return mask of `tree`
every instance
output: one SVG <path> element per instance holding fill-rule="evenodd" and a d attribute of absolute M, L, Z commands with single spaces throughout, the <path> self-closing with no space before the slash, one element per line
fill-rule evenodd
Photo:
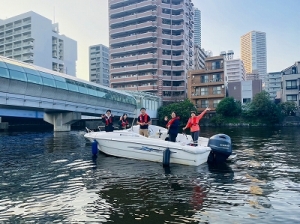
<path fill-rule="evenodd" d="M 172 112 L 175 112 L 180 118 L 181 122 L 185 122 L 189 119 L 191 110 L 192 111 L 196 111 L 197 110 L 193 104 L 188 99 L 186 100 L 181 102 L 173 103 L 160 107 L 158 110 L 159 123 L 162 124 L 164 123 L 164 117 L 167 116 L 170 118 Z"/>
<path fill-rule="evenodd" d="M 266 122 L 270 122 L 275 123 L 273 122 L 278 122 L 281 116 L 281 112 L 279 107 L 275 103 L 271 101 L 270 96 L 266 91 L 263 91 L 255 95 L 252 101 L 249 106 L 248 116 L 255 118 L 259 118 L 261 120 Z"/>
<path fill-rule="evenodd" d="M 288 102 L 280 103 L 279 105 L 283 114 L 286 116 L 289 116 L 295 114 L 295 113 L 298 109 L 298 108 L 295 102 L 290 101 Z"/>
<path fill-rule="evenodd" d="M 225 117 L 230 117 L 239 116 L 241 113 L 241 104 L 239 101 L 235 101 L 233 97 L 227 97 L 223 99 L 222 99 L 217 106 L 216 111 L 216 113 Z"/>

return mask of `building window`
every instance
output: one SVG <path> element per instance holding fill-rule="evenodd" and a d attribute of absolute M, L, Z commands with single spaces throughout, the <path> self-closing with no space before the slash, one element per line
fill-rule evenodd
<path fill-rule="evenodd" d="M 216 86 L 218 87 L 213 87 L 213 93 L 214 95 L 221 94 L 221 86 Z"/>
<path fill-rule="evenodd" d="M 213 80 L 214 82 L 218 82 L 221 81 L 221 74 L 219 73 L 217 74 L 213 74 Z"/>
<path fill-rule="evenodd" d="M 251 98 L 243 98 L 243 103 L 250 103 L 251 102 Z"/>
<path fill-rule="evenodd" d="M 297 95 L 287 95 L 286 98 L 287 101 L 297 101 Z"/>
<path fill-rule="evenodd" d="M 201 108 L 207 108 L 208 106 L 208 100 L 201 100 Z"/>
<path fill-rule="evenodd" d="M 297 89 L 297 80 L 289 80 L 287 81 L 286 82 L 286 89 Z"/>
<path fill-rule="evenodd" d="M 205 75 L 201 76 L 201 83 L 207 83 L 208 81 L 208 75 Z"/>
<path fill-rule="evenodd" d="M 221 61 L 214 61 L 216 62 L 212 62 L 212 70 L 221 69 Z"/>
<path fill-rule="evenodd" d="M 201 95 L 208 95 L 208 88 L 207 87 L 203 87 L 202 89 L 201 87 Z"/>
<path fill-rule="evenodd" d="M 214 100 L 213 103 L 213 108 L 217 108 L 217 106 L 221 100 Z"/>

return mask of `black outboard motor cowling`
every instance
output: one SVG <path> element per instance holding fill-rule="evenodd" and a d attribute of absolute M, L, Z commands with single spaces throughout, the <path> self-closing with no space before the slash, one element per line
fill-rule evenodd
<path fill-rule="evenodd" d="M 228 157 L 232 154 L 232 148 L 231 139 L 228 135 L 222 134 L 218 134 L 213 136 L 209 139 L 208 145 L 211 149 L 211 151 L 208 157 L 208 162 L 211 163 L 221 163 L 225 162 Z"/>

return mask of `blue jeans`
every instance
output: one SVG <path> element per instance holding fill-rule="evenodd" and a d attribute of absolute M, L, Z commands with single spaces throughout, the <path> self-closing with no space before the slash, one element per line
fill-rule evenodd
<path fill-rule="evenodd" d="M 198 144 L 198 140 L 200 132 L 201 131 L 194 131 L 196 132 L 191 132 L 191 136 L 193 140 L 193 143 L 197 145 Z"/>

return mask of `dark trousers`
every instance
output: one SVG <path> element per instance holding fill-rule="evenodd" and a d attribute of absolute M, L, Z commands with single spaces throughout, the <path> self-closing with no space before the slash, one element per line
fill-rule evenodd
<path fill-rule="evenodd" d="M 176 138 L 178 134 L 169 134 L 169 141 L 174 142 L 176 142 Z"/>
<path fill-rule="evenodd" d="M 193 143 L 197 145 L 198 144 L 198 140 L 200 132 L 201 131 L 194 131 L 196 132 L 191 132 L 191 136 L 193 140 Z"/>

